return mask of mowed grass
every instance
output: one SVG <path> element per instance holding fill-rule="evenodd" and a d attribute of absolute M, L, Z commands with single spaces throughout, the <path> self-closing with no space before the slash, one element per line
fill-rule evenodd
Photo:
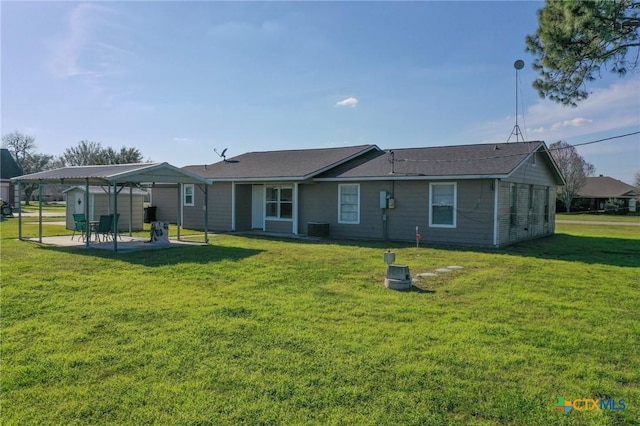
<path fill-rule="evenodd" d="M 342 241 L 312 242 L 215 235 L 208 246 L 125 253 L 63 249 L 16 241 L 16 219 L 0 224 L 2 265 L 1 424 L 131 424 L 228 425 L 243 424 L 358 424 L 609 425 L 636 424 L 640 416 L 640 287 L 640 227 L 559 224 L 556 236 L 493 251 Z M 412 275 L 458 264 L 465 268 L 419 281 L 411 292 L 385 290 L 382 252 L 389 248 L 396 252 L 397 263 L 410 265 Z M 567 416 L 555 409 L 557 398 L 624 398 L 626 410 L 571 411 Z M 59 227 L 44 224 L 44 234 L 59 234 Z"/>
<path fill-rule="evenodd" d="M 579 213 L 556 213 L 556 220 L 584 221 L 597 222 L 619 222 L 636 223 L 640 223 L 640 215 L 620 215 L 598 214 L 581 212 Z"/>

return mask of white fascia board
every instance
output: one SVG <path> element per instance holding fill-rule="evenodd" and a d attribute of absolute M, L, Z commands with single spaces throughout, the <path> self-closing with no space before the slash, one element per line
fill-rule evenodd
<path fill-rule="evenodd" d="M 226 182 L 249 183 L 254 183 L 277 182 L 298 182 L 308 180 L 303 177 L 269 177 L 265 178 L 208 178 L 213 182 Z"/>

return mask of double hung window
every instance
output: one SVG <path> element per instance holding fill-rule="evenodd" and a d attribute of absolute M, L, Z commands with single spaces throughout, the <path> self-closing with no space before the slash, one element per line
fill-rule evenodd
<path fill-rule="evenodd" d="M 457 188 L 456 183 L 430 183 L 429 211 L 430 209 L 429 226 L 434 227 L 456 228 Z"/>
<path fill-rule="evenodd" d="M 292 219 L 293 214 L 293 187 L 281 186 L 266 187 L 266 217 L 270 219 Z"/>
<path fill-rule="evenodd" d="M 338 188 L 338 222 L 344 224 L 359 224 L 360 220 L 360 188 L 359 184 L 340 184 Z"/>
<path fill-rule="evenodd" d="M 194 206 L 195 204 L 194 193 L 194 184 L 184 184 L 183 187 L 183 205 L 186 206 Z"/>

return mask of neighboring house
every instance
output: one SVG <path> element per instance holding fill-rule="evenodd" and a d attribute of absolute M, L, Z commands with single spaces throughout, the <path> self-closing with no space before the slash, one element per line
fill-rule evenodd
<path fill-rule="evenodd" d="M 636 214 L 639 212 L 638 201 L 640 198 L 640 189 L 613 178 L 601 175 L 597 177 L 587 177 L 585 184 L 574 199 L 572 206 L 572 211 L 609 211 L 620 213 L 628 213 Z"/>
<path fill-rule="evenodd" d="M 118 231 L 124 231 L 128 230 L 131 223 L 131 231 L 138 231 L 143 229 L 144 204 L 144 198 L 148 191 L 135 188 L 125 188 L 119 193 L 118 198 L 119 207 L 118 214 L 120 214 L 118 222 Z M 114 211 L 112 190 L 111 186 L 89 186 L 88 210 L 89 212 L 88 221 L 98 221 L 100 216 L 110 214 Z M 86 186 L 74 186 L 64 191 L 67 197 L 66 210 L 66 228 L 71 230 L 74 229 L 74 222 L 73 213 L 85 214 L 86 210 L 85 201 Z"/>
<path fill-rule="evenodd" d="M 20 167 L 16 162 L 9 150 L 5 148 L 1 148 L 0 155 L 0 198 L 7 201 L 11 205 L 15 205 L 15 188 L 10 179 L 14 177 L 22 175 L 23 173 Z"/>
<path fill-rule="evenodd" d="M 319 149 L 258 152 L 249 153 L 207 166 L 187 166 L 184 170 L 213 180 L 209 194 L 209 227 L 222 231 L 247 231 L 254 230 L 295 235 L 307 233 L 311 226 L 325 223 L 331 236 L 339 238 L 378 239 L 415 241 L 417 228 L 423 242 L 497 247 L 554 233 L 555 205 L 556 187 L 565 183 L 543 142 L 524 142 L 384 150 L 374 145 Z M 184 227 L 202 229 L 203 197 L 191 186 L 183 186 L 181 212 L 175 211 L 176 188 L 153 187 L 152 202 L 157 206 L 160 220 L 170 220 L 182 214 Z"/>

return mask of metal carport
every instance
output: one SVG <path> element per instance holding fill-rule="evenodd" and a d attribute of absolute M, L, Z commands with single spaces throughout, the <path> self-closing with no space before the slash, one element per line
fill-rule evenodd
<path fill-rule="evenodd" d="M 89 217 L 88 207 L 89 185 L 96 185 L 106 186 L 113 189 L 113 198 L 114 214 L 118 213 L 118 194 L 123 188 L 157 184 L 177 184 L 179 188 L 177 201 L 178 205 L 177 230 L 179 240 L 182 221 L 180 205 L 182 201 L 182 184 L 189 184 L 199 185 L 205 196 L 204 226 L 205 242 L 208 242 L 208 186 L 212 184 L 212 180 L 193 174 L 164 162 L 165 163 L 150 163 L 82 166 L 70 166 L 16 177 L 11 180 L 18 184 L 18 206 L 22 202 L 22 185 L 26 183 L 39 184 L 39 200 L 42 200 L 42 184 L 84 184 L 86 188 L 85 209 L 86 217 Z M 42 205 L 40 201 L 39 216 L 39 241 L 42 242 Z M 19 239 L 22 240 L 22 208 L 18 213 L 19 226 Z M 117 227 L 114 222 L 114 251 L 117 251 Z M 87 227 L 85 240 L 86 247 L 89 247 L 89 227 Z"/>

